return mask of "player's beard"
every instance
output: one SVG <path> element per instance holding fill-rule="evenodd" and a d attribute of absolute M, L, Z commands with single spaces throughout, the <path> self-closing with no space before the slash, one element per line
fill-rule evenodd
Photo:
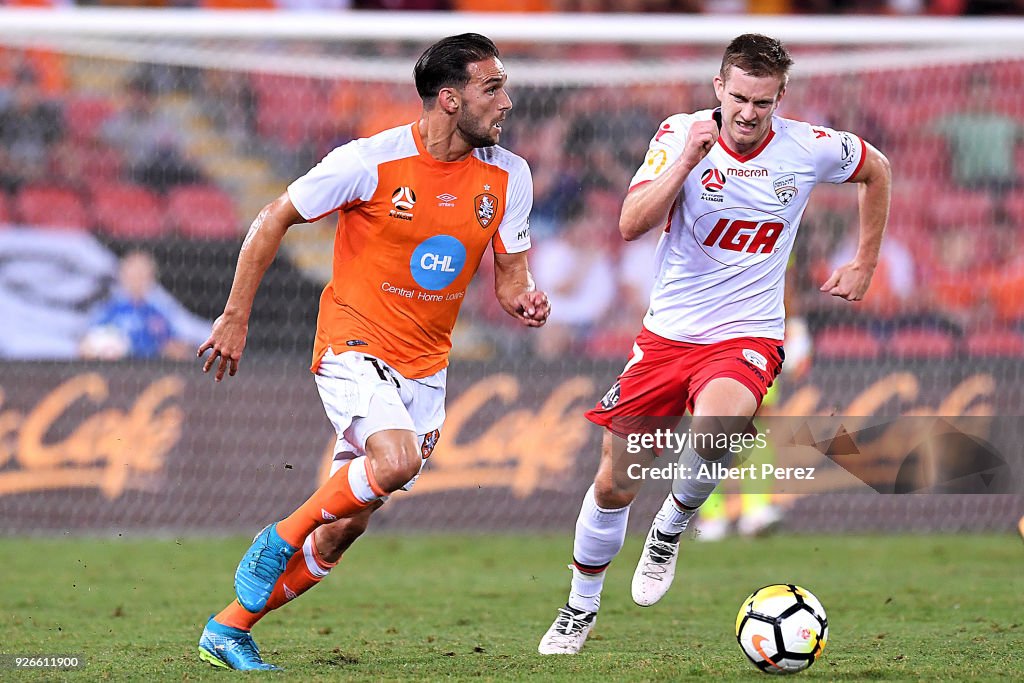
<path fill-rule="evenodd" d="M 481 119 L 475 118 L 470 115 L 464 110 L 461 115 L 457 124 L 457 129 L 461 137 L 473 148 L 480 148 L 493 146 L 498 143 L 498 138 L 497 131 L 493 128 L 491 123 L 483 123 Z"/>

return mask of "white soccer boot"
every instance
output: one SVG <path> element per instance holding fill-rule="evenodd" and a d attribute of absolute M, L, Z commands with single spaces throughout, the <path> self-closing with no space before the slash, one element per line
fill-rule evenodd
<path fill-rule="evenodd" d="M 672 542 L 663 540 L 658 537 L 657 525 L 659 520 L 656 518 L 652 525 L 645 541 L 644 547 L 632 579 L 632 598 L 638 606 L 650 606 L 662 599 L 670 587 L 674 577 L 679 547 L 679 540 Z"/>
<path fill-rule="evenodd" d="M 538 652 L 543 655 L 562 654 L 575 654 L 579 653 L 596 621 L 597 613 L 578 610 L 567 605 L 558 610 L 558 615 L 551 626 L 544 635 L 538 647 Z"/>

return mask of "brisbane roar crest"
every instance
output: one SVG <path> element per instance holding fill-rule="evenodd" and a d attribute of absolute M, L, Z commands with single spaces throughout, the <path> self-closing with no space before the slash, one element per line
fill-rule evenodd
<path fill-rule="evenodd" d="M 424 460 L 429 458 L 435 448 L 440 436 L 440 429 L 436 429 L 431 432 L 424 435 L 421 446 L 421 455 Z"/>
<path fill-rule="evenodd" d="M 488 228 L 492 222 L 497 212 L 497 198 L 492 194 L 486 192 L 475 197 L 474 204 L 476 217 L 482 228 Z"/>

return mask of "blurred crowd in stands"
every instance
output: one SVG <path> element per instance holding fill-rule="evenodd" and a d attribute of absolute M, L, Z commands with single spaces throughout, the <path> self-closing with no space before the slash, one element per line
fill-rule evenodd
<path fill-rule="evenodd" d="M 41 6 L 174 7 L 215 9 L 310 10 L 330 11 L 337 10 L 450 11 L 481 12 L 576 12 L 619 13 L 699 13 L 810 14 L 939 15 L 1012 15 L 1024 13 L 1024 7 L 1019 0 L 76 0 L 0 0 L 0 6 Z"/>
<path fill-rule="evenodd" d="M 254 212 L 336 145 L 415 119 L 420 106 L 411 87 L 241 72 L 138 65 L 117 70 L 113 87 L 88 85 L 73 57 L 0 49 L 0 225 L 88 230 L 119 255 L 141 248 L 157 256 L 162 285 L 194 312 L 212 319 L 226 295 L 239 240 Z M 871 358 L 893 352 L 942 357 L 959 354 L 1024 355 L 1024 190 L 1024 59 L 977 66 L 945 66 L 803 78 L 793 82 L 780 114 L 855 132 L 885 152 L 893 163 L 895 181 L 889 233 L 869 296 L 861 305 L 839 302 L 817 292 L 831 270 L 853 253 L 856 230 L 856 190 L 851 187 L 820 187 L 811 201 L 797 244 L 788 306 L 808 322 L 820 354 Z M 617 215 L 627 186 L 661 120 L 671 113 L 715 106 L 711 83 L 602 87 L 514 86 L 515 108 L 501 143 L 530 160 L 535 182 L 532 263 L 538 283 L 550 293 L 555 311 L 551 323 L 537 334 L 523 335 L 492 299 L 489 255 L 466 301 L 456 343 L 463 354 L 482 357 L 526 347 L 554 359 L 566 354 L 618 358 L 628 351 L 646 308 L 657 235 L 626 245 L 617 234 Z M 317 269 L 281 257 L 288 278 L 302 284 L 263 291 L 253 323 L 255 349 L 307 351 L 315 320 Z M 597 57 L 629 57 L 622 47 L 577 48 L 576 57 L 593 48 Z M 681 46 L 673 56 L 705 56 L 701 51 Z M 315 250 L 329 259 L 329 244 Z"/>

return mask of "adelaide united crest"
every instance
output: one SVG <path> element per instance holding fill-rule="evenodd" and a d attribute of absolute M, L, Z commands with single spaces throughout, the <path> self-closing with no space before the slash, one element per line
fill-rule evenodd
<path fill-rule="evenodd" d="M 486 229 L 491 224 L 497 212 L 497 198 L 492 194 L 488 193 L 484 193 L 476 196 L 474 202 L 476 218 L 482 227 Z"/>

